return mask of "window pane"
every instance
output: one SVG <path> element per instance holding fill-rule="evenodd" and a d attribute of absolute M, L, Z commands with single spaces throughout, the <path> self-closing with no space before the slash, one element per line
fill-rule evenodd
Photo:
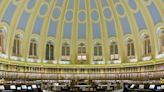
<path fill-rule="evenodd" d="M 46 60 L 49 60 L 49 45 L 47 43 L 46 50 Z"/>
<path fill-rule="evenodd" d="M 17 54 L 19 57 L 20 53 L 20 40 L 17 40 Z"/>
<path fill-rule="evenodd" d="M 146 39 L 144 42 L 144 53 L 146 57 L 147 54 L 147 48 Z"/>
<path fill-rule="evenodd" d="M 86 52 L 86 48 L 84 47 L 82 47 L 82 53 L 85 54 Z"/>
<path fill-rule="evenodd" d="M 114 54 L 113 51 L 113 43 L 110 47 L 110 51 L 111 55 Z"/>
<path fill-rule="evenodd" d="M 32 45 L 34 44 L 30 43 L 30 46 L 29 55 L 32 55 Z"/>
<path fill-rule="evenodd" d="M 134 43 L 132 43 L 132 52 L 131 52 L 133 56 L 135 56 L 135 52 Z"/>
<path fill-rule="evenodd" d="M 13 53 L 15 56 L 16 53 L 16 39 L 14 39 Z"/>
<path fill-rule="evenodd" d="M 35 42 L 34 45 L 34 56 L 37 56 L 37 46 Z"/>
<path fill-rule="evenodd" d="M 118 45 L 116 43 L 115 48 L 115 54 L 118 54 Z"/>
<path fill-rule="evenodd" d="M 130 44 L 128 44 L 127 48 L 128 56 L 130 56 L 130 52 L 131 48 L 130 49 Z"/>
<path fill-rule="evenodd" d="M 70 57 L 70 48 L 68 46 L 66 52 L 68 57 L 69 55 Z"/>
<path fill-rule="evenodd" d="M 150 40 L 148 40 L 148 52 L 150 55 L 151 51 L 151 47 Z"/>
<path fill-rule="evenodd" d="M 81 54 L 81 47 L 78 47 L 78 54 Z"/>
<path fill-rule="evenodd" d="M 65 56 L 65 47 L 63 45 L 62 50 L 62 56 Z"/>
<path fill-rule="evenodd" d="M 164 36 L 162 34 L 161 38 L 160 42 L 161 40 L 161 52 L 164 52 Z"/>
<path fill-rule="evenodd" d="M 99 50 L 99 56 L 102 56 L 102 47 L 100 45 Z"/>
<path fill-rule="evenodd" d="M 54 58 L 54 46 L 53 45 L 49 45 L 51 46 L 50 49 L 50 55 L 51 55 L 50 59 L 53 60 Z"/>
<path fill-rule="evenodd" d="M 94 56 L 97 56 L 97 47 L 94 47 Z"/>

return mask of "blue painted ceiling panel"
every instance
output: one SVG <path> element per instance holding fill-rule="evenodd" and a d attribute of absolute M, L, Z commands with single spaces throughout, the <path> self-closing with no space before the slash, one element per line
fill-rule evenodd
<path fill-rule="evenodd" d="M 108 1 L 106 0 L 101 0 L 102 7 L 110 7 L 108 5 Z"/>
<path fill-rule="evenodd" d="M 48 35 L 51 36 L 55 36 L 58 28 L 58 21 L 53 21 L 51 20 L 50 22 Z"/>
<path fill-rule="evenodd" d="M 80 0 L 79 5 L 80 10 L 81 9 L 85 9 L 86 5 L 85 7 L 85 1 L 84 0 Z"/>
<path fill-rule="evenodd" d="M 30 14 L 25 11 L 24 11 L 21 16 L 20 20 L 19 21 L 18 28 L 25 30 L 27 24 L 29 19 Z"/>
<path fill-rule="evenodd" d="M 101 33 L 100 30 L 101 32 L 100 28 L 100 24 L 98 23 L 92 23 L 93 36 L 93 38 L 97 38 L 95 39 L 101 38 Z"/>
<path fill-rule="evenodd" d="M 162 21 L 159 11 L 158 11 L 156 6 L 155 6 L 153 2 L 152 3 L 152 4 L 148 6 L 148 9 L 154 22 L 154 25 L 161 21 Z"/>
<path fill-rule="evenodd" d="M 122 29 L 124 30 L 122 30 L 124 34 L 131 33 L 131 30 L 128 19 L 126 18 L 128 17 L 124 17 L 120 19 L 122 20 L 121 21 Z"/>
<path fill-rule="evenodd" d="M 69 0 L 68 8 L 73 9 L 74 9 L 74 0 Z"/>
<path fill-rule="evenodd" d="M 143 17 L 140 11 L 139 10 L 136 14 L 135 12 L 135 17 L 139 30 L 146 29 L 146 25 Z"/>
<path fill-rule="evenodd" d="M 44 19 L 38 16 L 36 19 L 33 30 L 34 33 L 40 34 L 41 29 L 43 24 L 43 21 Z"/>
<path fill-rule="evenodd" d="M 9 25 L 11 21 L 13 16 L 16 9 L 16 7 L 11 1 L 6 11 L 5 12 L 4 16 L 3 17 L 3 21 L 7 22 Z"/>
<path fill-rule="evenodd" d="M 106 21 L 107 30 L 108 34 L 109 37 L 116 36 L 116 34 L 115 25 L 113 20 L 109 21 Z"/>
<path fill-rule="evenodd" d="M 78 39 L 86 39 L 86 24 L 84 23 L 79 23 L 78 26 Z"/>
<path fill-rule="evenodd" d="M 64 29 L 63 33 L 64 31 L 63 38 L 71 39 L 72 27 L 72 23 L 65 23 L 64 25 Z"/>
<path fill-rule="evenodd" d="M 27 8 L 30 9 L 31 9 L 35 6 L 36 2 L 36 0 L 29 0 Z"/>
<path fill-rule="evenodd" d="M 98 0 L 90 0 L 91 8 L 92 9 L 93 9 L 97 8 L 96 1 Z"/>

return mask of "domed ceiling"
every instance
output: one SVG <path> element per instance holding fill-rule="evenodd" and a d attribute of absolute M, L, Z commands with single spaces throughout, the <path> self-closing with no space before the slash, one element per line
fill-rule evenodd
<path fill-rule="evenodd" d="M 43 33 L 48 36 L 57 37 L 57 33 L 61 33 L 62 37 L 67 39 L 71 39 L 71 37 L 74 33 L 77 34 L 77 38 L 80 39 L 86 39 L 88 31 L 92 34 L 93 38 L 101 38 L 104 34 L 108 37 L 112 37 L 118 35 L 116 30 L 119 28 L 118 32 L 120 32 L 125 35 L 128 34 L 132 34 L 134 30 L 139 31 L 150 28 L 145 17 L 148 17 L 152 19 L 149 19 L 149 20 L 151 24 L 155 25 L 158 23 L 163 21 L 163 0 L 156 0 L 158 1 L 150 0 L 145 0 L 141 1 L 133 0 L 76 0 L 39 0 L 41 1 L 35 0 L 19 0 L 5 1 L 1 0 L 0 5 L 1 3 L 1 22 L 4 22 L 10 26 L 14 23 L 15 30 L 19 29 L 23 31 L 27 31 L 31 33 L 32 34 L 37 34 L 41 35 Z M 135 27 L 131 26 L 135 25 Z"/>
<path fill-rule="evenodd" d="M 41 49 L 45 46 L 42 45 L 49 39 L 54 40 L 56 48 L 60 48 L 63 41 L 68 41 L 72 45 L 72 49 L 73 48 L 78 46 L 74 46 L 80 42 L 85 42 L 89 49 L 95 41 L 99 41 L 103 45 L 104 51 L 107 49 L 110 44 L 111 40 L 116 40 L 119 44 L 121 49 L 124 44 L 124 40 L 127 38 L 131 38 L 135 40 L 135 44 L 139 54 L 140 49 L 139 42 L 140 35 L 143 33 L 149 34 L 153 43 L 155 42 L 154 36 L 156 32 L 158 26 L 162 26 L 164 23 L 164 0 L 0 0 L 0 17 L 1 25 L 6 26 L 11 40 L 13 39 L 15 34 L 19 33 L 23 33 L 23 41 L 25 41 L 24 46 L 28 43 L 31 37 L 37 37 L 39 41 L 39 49 Z M 124 52 L 124 50 L 120 49 L 119 52 Z M 10 55 L 11 50 L 6 52 Z M 39 55 L 43 52 L 44 51 L 40 50 Z M 104 53 L 105 54 L 109 54 L 108 52 Z M 154 46 L 155 49 L 158 46 Z M 40 58 L 44 58 L 41 55 Z M 105 57 L 108 58 L 108 56 Z"/>

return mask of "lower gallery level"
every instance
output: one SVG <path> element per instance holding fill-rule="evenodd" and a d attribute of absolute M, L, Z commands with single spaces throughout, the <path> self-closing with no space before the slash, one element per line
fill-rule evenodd
<path fill-rule="evenodd" d="M 108 65 L 59 65 L 55 66 L 51 65 L 39 65 L 34 67 L 33 64 L 29 64 L 23 65 L 19 63 L 15 64 L 9 63 L 1 63 L 0 66 L 0 90 L 9 90 L 21 92 L 27 90 L 25 91 L 29 91 L 40 92 L 41 90 L 46 92 L 57 91 L 62 92 L 69 91 L 80 92 L 78 91 L 86 92 L 90 91 L 97 92 L 112 92 L 110 91 L 117 92 L 123 92 L 123 90 L 127 90 L 130 92 L 139 92 L 137 91 L 146 92 L 154 92 L 154 91 L 158 92 L 162 92 L 164 88 L 163 87 L 164 80 L 162 79 L 164 75 L 164 69 L 163 62 L 158 61 L 151 64 L 150 65 L 151 62 L 146 63 L 142 63 L 113 65 L 112 66 Z"/>

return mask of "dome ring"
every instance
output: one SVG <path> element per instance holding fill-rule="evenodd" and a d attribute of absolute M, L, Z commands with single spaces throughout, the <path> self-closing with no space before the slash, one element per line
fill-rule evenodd
<path fill-rule="evenodd" d="M 98 23 L 100 21 L 100 17 L 99 13 L 97 9 L 92 9 L 91 12 L 91 18 L 93 23 Z"/>
<path fill-rule="evenodd" d="M 105 20 L 111 21 L 113 19 L 113 15 L 111 9 L 108 7 L 104 7 L 103 10 L 103 15 Z M 108 8 L 111 14 L 110 15 L 106 17 L 104 12 L 107 10 Z M 108 18 L 107 19 L 107 17 L 108 17 Z"/>
<path fill-rule="evenodd" d="M 124 17 L 125 15 L 125 10 L 122 4 L 121 3 L 117 3 L 115 6 L 115 8 L 118 16 L 119 15 L 120 17 Z"/>
<path fill-rule="evenodd" d="M 85 10 L 79 10 L 79 12 L 78 12 L 78 21 L 79 21 L 79 23 L 85 23 L 86 22 L 86 17 L 87 17 L 86 12 Z M 83 16 L 84 16 L 84 17 Z M 80 17 L 81 17 L 81 18 Z M 83 18 L 82 17 L 83 17 Z"/>
<path fill-rule="evenodd" d="M 64 17 L 66 22 L 72 22 L 73 21 L 73 17 L 75 16 L 73 15 L 73 10 L 72 9 L 68 9 L 65 15 L 65 17 Z M 69 14 L 67 15 L 67 14 Z M 71 14 L 71 15 L 70 14 Z M 71 17 L 70 17 L 71 16 Z"/>
<path fill-rule="evenodd" d="M 39 16 L 44 17 L 45 17 L 48 12 L 48 10 L 49 4 L 47 2 L 43 2 L 45 3 L 42 3 L 38 12 Z M 44 10 L 41 10 L 42 9 Z"/>
<path fill-rule="evenodd" d="M 56 21 L 60 19 L 61 9 L 61 7 L 57 7 L 59 6 L 55 7 L 53 10 L 53 12 L 51 15 L 53 20 Z M 55 12 L 56 12 L 58 13 L 53 13 Z M 57 14 L 57 15 L 56 16 L 56 14 Z"/>
<path fill-rule="evenodd" d="M 128 0 L 128 7 L 129 7 L 131 12 L 135 13 L 139 11 L 139 9 L 136 2 L 132 0 Z M 135 7 L 132 6 L 135 4 Z"/>
<path fill-rule="evenodd" d="M 31 12 L 34 10 L 35 4 L 38 2 L 35 0 L 29 0 L 29 1 L 26 5 L 27 7 L 25 9 L 26 11 Z M 32 7 L 31 5 L 32 3 Z"/>

